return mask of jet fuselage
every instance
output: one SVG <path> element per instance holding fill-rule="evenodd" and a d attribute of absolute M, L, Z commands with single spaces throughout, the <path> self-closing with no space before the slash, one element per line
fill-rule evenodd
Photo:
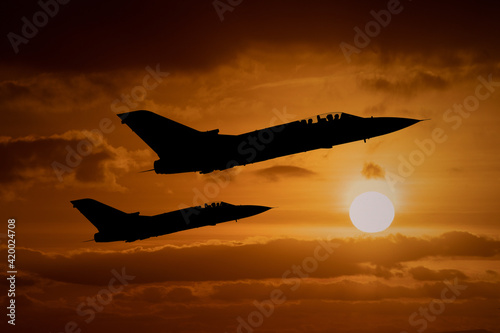
<path fill-rule="evenodd" d="M 127 213 L 123 212 L 92 199 L 78 199 L 70 202 L 99 230 L 94 236 L 95 242 L 102 242 L 123 241 L 130 242 L 196 228 L 207 226 L 214 226 L 220 223 L 241 219 L 262 213 L 270 209 L 270 207 L 250 205 L 234 205 L 223 202 L 209 205 L 192 207 L 170 212 L 152 216 L 143 216 L 138 213 Z"/>
<path fill-rule="evenodd" d="M 313 118 L 293 122 L 238 135 L 226 135 L 218 134 L 219 130 L 200 132 L 148 111 L 135 111 L 129 113 L 119 114 L 120 118 L 150 146 L 158 155 L 160 159 L 154 162 L 154 171 L 158 173 L 167 174 L 198 171 L 202 173 L 207 173 L 217 170 L 224 170 L 239 165 L 245 165 L 312 150 L 330 148 L 337 145 L 360 140 L 364 140 L 396 131 L 412 125 L 420 121 L 415 119 L 390 117 L 374 117 L 366 118 L 355 116 L 345 113 L 335 113 L 317 116 Z"/>

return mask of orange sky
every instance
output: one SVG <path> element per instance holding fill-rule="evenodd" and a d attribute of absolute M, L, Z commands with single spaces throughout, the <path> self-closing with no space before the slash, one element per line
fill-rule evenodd
<path fill-rule="evenodd" d="M 369 1 L 355 2 L 341 1 L 222 1 L 74 2 L 62 5 L 31 37 L 16 43 L 12 33 L 23 38 L 23 16 L 32 22 L 40 4 L 5 5 L 0 61 L 0 204 L 4 222 L 0 240 L 5 259 L 7 218 L 17 220 L 18 309 L 17 326 L 0 323 L 9 332 L 63 332 L 67 323 L 84 332 L 136 331 L 167 332 L 432 332 L 479 330 L 500 332 L 499 154 L 500 88 L 499 6 L 495 2 Z M 115 115 L 139 109 L 149 110 L 202 131 L 220 129 L 220 134 L 238 134 L 327 112 L 345 112 L 361 116 L 396 116 L 430 120 L 385 136 L 240 167 L 227 173 L 160 175 L 137 172 L 151 168 L 158 156 Z M 275 209 L 251 218 L 132 243 L 83 243 L 97 231 L 69 202 L 87 196 L 122 210 L 152 215 L 213 201 L 271 206 Z M 396 216 L 389 230 L 371 235 L 356 230 L 349 220 L 348 208 L 355 196 L 370 190 L 386 194 L 394 203 Z M 99 311 L 91 312 L 85 302 L 92 296 L 108 297 L 112 278 L 118 290 Z M 67 160 L 68 149 L 76 152 L 90 135 L 94 140 L 89 152 L 78 161 Z M 122 287 L 115 276 L 123 270 L 132 277 Z M 356 36 L 358 29 L 365 31 L 368 23 L 369 40 Z M 57 176 L 54 161 L 69 168 Z M 136 94 L 128 105 L 122 97 Z M 4 259 L 0 275 L 6 278 Z M 443 293 L 454 301 L 442 302 Z M 376 15 L 386 27 L 374 22 Z M 146 78 L 156 71 L 156 80 Z M 9 300 L 3 292 L 2 305 Z"/>

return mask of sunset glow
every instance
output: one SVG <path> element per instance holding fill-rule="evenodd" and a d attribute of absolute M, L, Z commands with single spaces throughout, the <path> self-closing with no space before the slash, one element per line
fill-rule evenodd
<path fill-rule="evenodd" d="M 345 1 L 214 0 L 206 1 L 79 1 L 45 0 L 37 1 L 4 1 L 0 66 L 0 240 L 2 257 L 1 332 L 66 332 L 281 333 L 300 332 L 323 333 L 439 333 L 443 332 L 500 333 L 500 111 L 500 3 L 493 1 L 427 1 L 423 0 Z M 222 171 L 157 174 L 151 170 L 159 156 L 117 115 L 145 109 L 207 135 L 238 135 L 327 113 L 346 113 L 361 117 L 397 117 L 425 120 L 403 129 L 374 138 L 375 126 L 366 131 L 366 139 L 275 158 Z M 142 225 L 130 225 L 128 217 L 138 215 L 151 216 L 215 202 L 273 208 L 250 217 L 132 242 L 87 242 L 98 230 L 70 203 L 87 197 L 122 211 L 109 220 L 108 233 L 118 233 L 124 228 L 145 232 Z M 171 149 L 216 161 L 216 157 L 204 155 L 198 138 L 158 131 Z M 270 148 L 264 141 L 248 141 L 236 142 L 244 156 Z M 16 325 L 8 324 L 7 307 L 15 300 Z M 300 147 L 309 132 L 303 131 L 289 140 L 290 144 Z M 365 192 L 378 194 L 360 205 L 354 199 Z M 9 296 L 10 278 L 15 274 L 15 295 Z M 223 148 L 214 142 L 212 149 L 223 155 Z M 9 252 L 15 237 L 15 261 Z M 168 153 L 161 160 L 173 163 Z M 373 202 L 383 194 L 383 204 Z"/>

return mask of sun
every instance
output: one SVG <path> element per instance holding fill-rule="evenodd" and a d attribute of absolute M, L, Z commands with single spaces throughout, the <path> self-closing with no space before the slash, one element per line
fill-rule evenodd
<path fill-rule="evenodd" d="M 361 231 L 371 233 L 379 232 L 388 228 L 391 224 L 395 214 L 394 207 L 390 199 L 386 196 L 378 192 L 370 191 L 371 192 L 366 192 L 356 197 L 351 204 L 349 214 L 352 222 L 355 227 Z"/>

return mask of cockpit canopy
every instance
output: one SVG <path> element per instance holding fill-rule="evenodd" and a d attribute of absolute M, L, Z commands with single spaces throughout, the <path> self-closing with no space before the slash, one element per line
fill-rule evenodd
<path fill-rule="evenodd" d="M 307 118 L 300 120 L 300 123 L 305 124 L 309 124 L 324 123 L 333 122 L 339 120 L 362 118 L 360 117 L 346 113 L 337 112 L 335 113 L 327 113 L 321 114 L 311 118 Z"/>
<path fill-rule="evenodd" d="M 209 208 L 226 207 L 231 206 L 230 204 L 220 201 L 222 202 L 215 202 L 208 204 L 210 203 L 205 203 L 204 208 Z"/>

